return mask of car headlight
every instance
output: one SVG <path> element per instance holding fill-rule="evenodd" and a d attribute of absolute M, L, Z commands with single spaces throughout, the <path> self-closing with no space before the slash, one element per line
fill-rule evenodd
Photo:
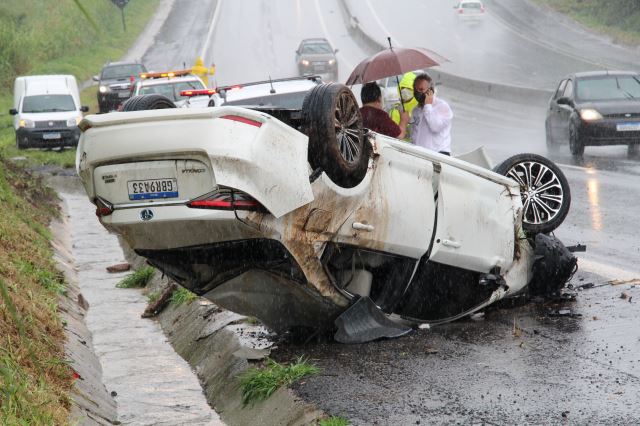
<path fill-rule="evenodd" d="M 74 127 L 78 125 L 82 119 L 83 118 L 79 116 L 77 117 L 68 119 L 67 122 L 67 126 L 70 127 Z"/>
<path fill-rule="evenodd" d="M 109 92 L 110 90 L 108 86 L 101 85 L 99 88 L 99 92 L 104 94 L 105 93 Z"/>
<path fill-rule="evenodd" d="M 19 127 L 24 128 L 35 128 L 35 122 L 29 119 L 21 119 L 19 122 Z"/>
<path fill-rule="evenodd" d="M 602 116 L 597 110 L 593 109 L 582 109 L 580 112 L 580 116 L 582 120 L 587 121 L 592 121 L 599 120 L 603 118 Z"/>
<path fill-rule="evenodd" d="M 328 62 L 329 65 L 334 65 L 336 61 L 335 59 L 330 59 Z"/>
<path fill-rule="evenodd" d="M 309 65 L 309 61 L 304 59 L 303 60 L 302 58 L 301 63 L 303 66 L 307 66 Z"/>

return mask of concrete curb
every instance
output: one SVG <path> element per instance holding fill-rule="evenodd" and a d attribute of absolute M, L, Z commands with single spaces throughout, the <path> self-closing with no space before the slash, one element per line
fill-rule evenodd
<path fill-rule="evenodd" d="M 66 206 L 62 201 L 61 206 L 62 211 L 61 219 L 53 221 L 49 228 L 53 234 L 52 245 L 54 252 L 54 260 L 59 268 L 64 274 L 67 285 L 65 295 L 60 297 L 59 308 L 62 317 L 65 322 L 65 335 L 67 340 L 65 344 L 65 356 L 71 361 L 70 366 L 79 375 L 71 395 L 72 403 L 70 416 L 69 420 L 71 424 L 86 425 L 109 425 L 118 424 L 116 403 L 105 387 L 102 380 L 102 367 L 93 347 L 92 336 L 85 323 L 85 318 L 89 307 L 79 290 L 69 236 L 66 210 Z"/>
<path fill-rule="evenodd" d="M 429 72 L 435 80 L 446 86 L 458 89 L 465 92 L 512 102 L 543 105 L 547 103 L 553 92 L 548 90 L 509 85 L 499 83 L 476 80 L 456 75 L 437 69 L 433 69 Z M 382 39 L 371 34 L 369 30 L 364 27 L 353 10 L 357 10 L 352 4 L 353 0 L 338 0 L 345 14 L 345 19 L 351 35 L 373 54 L 387 48 L 386 40 Z M 362 2 L 357 2 L 356 6 L 362 7 Z"/>
<path fill-rule="evenodd" d="M 250 361 L 258 361 L 267 357 L 274 343 L 264 337 L 268 331 L 264 326 L 255 324 L 246 317 L 223 309 L 202 297 L 192 302 L 178 306 L 168 306 L 155 319 L 159 322 L 175 351 L 189 363 L 197 374 L 208 402 L 228 425 L 308 425 L 323 417 L 324 413 L 297 397 L 291 389 L 280 388 L 266 400 L 246 407 L 242 406 L 242 397 L 238 376 L 252 366 Z M 126 259 L 132 264 L 133 269 L 138 269 L 145 265 L 145 259 L 139 256 L 120 238 L 120 243 Z M 146 288 L 146 292 L 160 291 L 171 282 L 158 271 Z"/>

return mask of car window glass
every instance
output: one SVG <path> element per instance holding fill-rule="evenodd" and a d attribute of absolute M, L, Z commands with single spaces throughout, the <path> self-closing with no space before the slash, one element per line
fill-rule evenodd
<path fill-rule="evenodd" d="M 141 73 L 145 72 L 144 67 L 140 64 L 133 64 L 129 65 L 125 65 L 119 66 L 107 67 L 103 69 L 101 79 L 109 79 L 124 78 L 132 76 L 137 76 Z"/>
<path fill-rule="evenodd" d="M 170 84 L 164 84 L 162 85 L 152 85 L 146 86 L 142 86 L 139 93 L 143 95 L 152 94 L 159 94 L 165 96 L 171 100 L 175 100 L 173 90 Z"/>
<path fill-rule="evenodd" d="M 580 80 L 576 85 L 576 94 L 579 99 L 584 100 L 606 100 L 627 99 L 640 98 L 640 82 L 639 77 L 631 76 L 614 77 L 587 79 Z"/>
<path fill-rule="evenodd" d="M 333 53 L 331 47 L 326 43 L 306 43 L 302 48 L 302 54 L 320 54 Z"/>
<path fill-rule="evenodd" d="M 23 101 L 22 112 L 27 113 L 53 112 L 68 111 L 74 111 L 76 108 L 74 101 L 71 95 L 36 95 L 34 96 L 26 96 Z"/>
<path fill-rule="evenodd" d="M 554 96 L 554 100 L 555 99 L 559 98 L 562 94 L 564 90 L 567 80 L 562 80 L 559 85 Z"/>
<path fill-rule="evenodd" d="M 481 3 L 473 2 L 471 3 L 462 3 L 462 8 L 467 9 L 481 9 L 482 7 Z"/>
<path fill-rule="evenodd" d="M 566 84 L 565 91 L 564 89 L 563 96 L 566 97 L 571 98 L 573 95 L 573 82 L 572 80 L 568 80 Z"/>

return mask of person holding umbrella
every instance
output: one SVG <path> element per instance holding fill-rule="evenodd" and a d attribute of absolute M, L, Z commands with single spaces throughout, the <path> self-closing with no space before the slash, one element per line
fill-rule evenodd
<path fill-rule="evenodd" d="M 435 96 L 435 86 L 433 81 L 430 76 L 425 73 L 417 75 L 414 81 L 414 97 L 418 101 L 418 105 L 413 109 L 411 119 L 411 138 L 413 144 L 447 155 L 451 155 L 451 128 L 453 116 L 453 112 L 447 102 Z"/>
<path fill-rule="evenodd" d="M 363 126 L 377 133 L 400 139 L 405 138 L 406 129 L 409 119 L 409 114 L 403 110 L 400 114 L 399 124 L 396 124 L 382 108 L 382 96 L 380 88 L 376 82 L 371 82 L 363 85 L 361 92 L 361 100 L 363 105 L 360 111 L 363 119 Z"/>

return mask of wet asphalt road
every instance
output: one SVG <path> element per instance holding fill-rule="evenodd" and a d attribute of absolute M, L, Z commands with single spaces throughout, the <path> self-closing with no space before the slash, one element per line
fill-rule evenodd
<path fill-rule="evenodd" d="M 552 303 L 531 303 L 518 308 L 490 310 L 481 321 L 466 320 L 415 333 L 402 339 L 352 346 L 332 344 L 282 345 L 273 355 L 282 361 L 305 353 L 323 368 L 323 373 L 299 386 L 300 394 L 331 414 L 345 416 L 357 424 L 484 424 L 640 424 L 640 333 L 637 326 L 639 290 L 628 285 L 610 286 L 606 280 L 640 277 L 637 261 L 640 255 L 634 205 L 640 197 L 640 161 L 626 158 L 626 149 L 619 147 L 588 148 L 582 162 L 575 162 L 564 148 L 557 154 L 547 153 L 544 141 L 545 105 L 514 104 L 470 96 L 442 86 L 439 95 L 451 102 L 454 112 L 454 152 L 464 152 L 483 144 L 495 163 L 515 153 L 532 152 L 547 155 L 560 164 L 570 181 L 573 196 L 571 213 L 555 234 L 569 244 L 580 242 L 587 244 L 588 252 L 580 255 L 580 269 L 572 284 L 592 283 L 603 286 L 577 292 L 575 301 L 556 306 Z M 383 28 L 403 45 L 424 45 L 451 58 L 447 70 L 471 77 L 530 87 L 553 88 L 561 76 L 569 72 L 602 67 L 637 68 L 636 53 L 613 46 L 556 17 L 530 12 L 528 1 L 488 2 L 489 15 L 480 26 L 454 21 L 452 2 L 435 2 L 370 0 L 360 3 L 369 26 Z M 338 1 L 259 1 L 233 2 L 221 0 L 218 18 L 205 55 L 216 63 L 219 85 L 295 75 L 294 50 L 302 37 L 326 37 L 339 49 L 340 79 L 345 81 L 353 66 L 368 54 L 348 35 Z M 171 58 L 189 63 L 188 53 L 201 51 L 214 10 L 198 14 L 185 44 L 166 42 L 145 56 L 146 61 L 163 65 Z M 169 20 L 176 34 L 187 34 L 180 19 Z M 550 312 L 568 308 L 579 316 L 550 316 Z"/>

